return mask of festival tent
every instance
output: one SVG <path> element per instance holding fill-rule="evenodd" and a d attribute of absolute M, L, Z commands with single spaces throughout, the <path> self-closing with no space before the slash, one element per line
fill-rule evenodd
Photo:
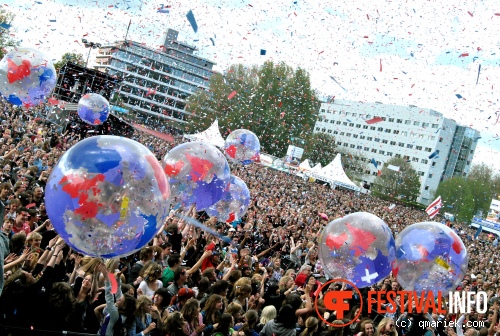
<path fill-rule="evenodd" d="M 311 170 L 312 174 L 313 173 L 319 174 L 321 172 L 322 168 L 321 164 L 319 163 L 315 165 Z"/>
<path fill-rule="evenodd" d="M 359 188 L 356 184 L 352 182 L 346 174 L 342 166 L 341 161 L 341 155 L 342 154 L 338 153 L 334 160 L 326 166 L 317 174 L 331 180 Z"/>
<path fill-rule="evenodd" d="M 220 148 L 224 148 L 225 141 L 222 136 L 220 132 L 217 118 L 212 125 L 206 130 L 196 134 L 184 135 L 184 138 L 194 141 L 204 141 L 209 143 Z"/>
<path fill-rule="evenodd" d="M 311 171 L 311 169 L 308 159 L 307 159 L 301 163 L 298 168 L 300 172 L 301 171 Z"/>

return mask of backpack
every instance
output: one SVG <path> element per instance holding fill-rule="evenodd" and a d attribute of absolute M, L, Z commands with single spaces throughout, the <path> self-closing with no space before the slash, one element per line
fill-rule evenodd
<path fill-rule="evenodd" d="M 127 329 L 126 329 L 121 316 L 120 314 L 119 317 L 115 323 L 113 327 L 113 336 L 125 336 L 127 333 Z M 106 331 L 109 324 L 110 319 L 110 315 L 108 314 L 105 318 L 104 322 L 101 326 L 99 333 L 100 336 L 104 336 L 106 335 Z"/>

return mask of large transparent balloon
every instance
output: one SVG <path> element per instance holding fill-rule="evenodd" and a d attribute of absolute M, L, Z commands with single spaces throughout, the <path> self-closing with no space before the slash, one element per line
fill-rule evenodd
<path fill-rule="evenodd" d="M 210 216 L 215 216 L 220 221 L 229 223 L 241 219 L 248 209 L 250 202 L 250 193 L 244 181 L 238 177 L 231 175 L 229 190 L 220 201 L 206 209 L 207 214 Z"/>
<path fill-rule="evenodd" d="M 260 143 L 258 137 L 252 132 L 248 130 L 242 129 L 238 130 L 234 131 L 226 138 L 224 152 L 225 150 L 226 155 L 230 160 L 244 164 L 249 164 L 253 162 L 260 162 Z"/>
<path fill-rule="evenodd" d="M 450 228 L 440 223 L 434 222 L 422 222 L 406 227 L 396 238 L 396 260 L 393 266 L 393 273 L 402 287 L 406 290 L 421 292 L 422 291 L 432 291 L 436 297 L 439 290 L 445 296 L 460 284 L 467 270 L 468 264 L 468 255 L 465 246 L 459 236 Z"/>
<path fill-rule="evenodd" d="M 56 85 L 57 77 L 55 69 L 51 60 L 42 53 L 37 50 L 28 48 L 20 48 L 12 51 L 5 55 L 0 62 L 0 92 L 12 105 L 36 106 L 44 102 Z"/>
<path fill-rule="evenodd" d="M 170 192 L 168 180 L 159 162 L 147 148 L 138 142 L 125 138 L 114 136 L 95 136 L 78 142 L 63 155 L 50 175 L 46 188 L 45 201 L 49 217 L 59 235 L 74 249 L 86 255 L 99 256 L 108 258 L 128 254 L 141 248 L 151 240 L 162 227 L 168 214 L 170 202 Z"/>
<path fill-rule="evenodd" d="M 192 142 L 179 145 L 170 150 L 162 161 L 165 172 L 169 178 L 173 197 L 175 198 L 175 203 L 187 207 L 195 204 L 197 210 L 203 210 L 216 203 L 223 197 L 229 186 L 230 176 L 230 169 L 227 161 L 222 153 L 214 146 L 205 142 Z"/>
<path fill-rule="evenodd" d="M 319 251 L 319 257 L 326 274 L 331 278 L 341 278 L 351 281 L 359 288 L 367 287 L 383 279 L 390 274 L 392 264 L 395 259 L 395 243 L 392 233 L 386 223 L 378 217 L 370 213 L 358 212 L 337 219 L 329 223 L 324 229 L 320 238 Z"/>
<path fill-rule="evenodd" d="M 79 102 L 77 110 L 78 114 L 83 121 L 88 124 L 93 125 L 99 125 L 105 122 L 109 115 L 109 102 L 102 96 L 98 94 L 94 93 L 91 93 L 83 95 Z"/>

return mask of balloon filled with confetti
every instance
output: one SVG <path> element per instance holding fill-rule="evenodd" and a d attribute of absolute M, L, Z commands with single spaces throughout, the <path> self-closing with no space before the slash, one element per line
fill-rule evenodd
<path fill-rule="evenodd" d="M 66 151 L 54 168 L 47 182 L 45 200 L 48 215 L 56 231 L 71 248 L 86 255 L 109 258 L 129 254 L 141 248 L 151 240 L 163 226 L 168 215 L 170 203 L 170 192 L 168 180 L 163 171 L 161 164 L 145 146 L 133 140 L 115 136 L 104 135 L 92 137 L 82 140 Z"/>
<path fill-rule="evenodd" d="M 105 122 L 109 115 L 109 102 L 102 96 L 98 94 L 94 93 L 84 94 L 80 100 L 78 104 L 77 110 L 78 114 L 83 121 L 88 124 L 93 125 L 99 125 Z"/>
<path fill-rule="evenodd" d="M 331 279 L 338 278 L 349 280 L 359 288 L 367 287 L 383 279 L 391 273 L 391 266 L 395 259 L 395 243 L 392 233 L 386 223 L 378 217 L 372 214 L 364 212 L 357 212 L 331 221 L 324 229 L 321 235 L 318 250 L 320 259 L 325 272 Z"/>
<path fill-rule="evenodd" d="M 468 266 L 468 254 L 465 245 L 457 234 L 450 228 L 443 224 L 435 222 L 421 222 L 406 227 L 396 238 L 396 258 L 393 268 L 393 273 L 397 280 L 404 290 L 415 291 L 432 291 L 436 297 L 439 291 L 445 296 L 451 291 L 456 289 L 464 277 Z"/>
<path fill-rule="evenodd" d="M 220 201 L 206 209 L 207 215 L 217 217 L 218 221 L 230 223 L 234 221 L 239 220 L 244 216 L 250 204 L 250 192 L 245 182 L 238 177 L 231 175 L 231 177 L 228 190 Z"/>
<path fill-rule="evenodd" d="M 0 62 L 0 92 L 7 101 L 14 105 L 27 107 L 40 105 L 47 99 L 56 85 L 57 77 L 55 69 L 51 60 L 38 50 L 27 48 L 20 48 L 7 53 Z"/>
<path fill-rule="evenodd" d="M 220 150 L 208 143 L 204 142 L 192 142 L 179 145 L 170 150 L 162 161 L 165 173 L 169 177 L 172 194 L 175 204 L 188 207 L 194 204 L 197 210 L 203 210 L 213 205 L 223 198 L 228 189 L 230 180 L 230 170 L 228 162 Z"/>
<path fill-rule="evenodd" d="M 260 142 L 257 136 L 252 132 L 243 128 L 238 130 L 234 131 L 226 138 L 224 150 L 227 157 L 231 161 L 240 163 L 245 164 L 249 164 L 253 162 L 260 162 Z"/>

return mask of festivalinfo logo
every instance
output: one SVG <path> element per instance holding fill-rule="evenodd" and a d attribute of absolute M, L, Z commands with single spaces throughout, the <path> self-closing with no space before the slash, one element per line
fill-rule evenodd
<path fill-rule="evenodd" d="M 459 292 L 461 291 L 450 292 L 447 296 L 443 296 L 439 291 L 436 296 L 432 291 L 420 291 L 422 292 L 401 290 L 402 291 L 369 291 L 365 294 L 368 315 L 374 311 L 380 314 L 391 313 L 395 313 L 424 314 L 432 312 L 445 315 L 448 313 L 455 314 L 467 314 L 471 313 L 473 306 L 478 313 L 486 313 L 487 309 L 487 293 L 483 291 L 475 292 Z M 350 281 L 343 279 L 334 279 L 325 283 L 321 288 L 323 295 L 324 308 L 329 312 L 335 314 L 337 320 L 342 320 L 347 313 L 351 310 L 353 305 L 358 305 L 357 300 L 353 300 L 354 296 L 362 297 L 360 290 Z M 331 326 L 341 327 L 349 325 L 355 322 L 359 317 L 363 308 L 363 304 L 364 300 L 360 300 L 358 314 L 351 320 L 342 325 L 329 323 L 319 312 L 317 296 L 315 303 L 315 307 L 319 315 L 325 323 Z M 347 290 L 332 290 L 332 285 L 339 285 L 340 284 L 346 284 L 342 287 L 349 285 L 351 289 Z M 447 298 L 447 309 L 445 309 L 445 298 Z"/>

